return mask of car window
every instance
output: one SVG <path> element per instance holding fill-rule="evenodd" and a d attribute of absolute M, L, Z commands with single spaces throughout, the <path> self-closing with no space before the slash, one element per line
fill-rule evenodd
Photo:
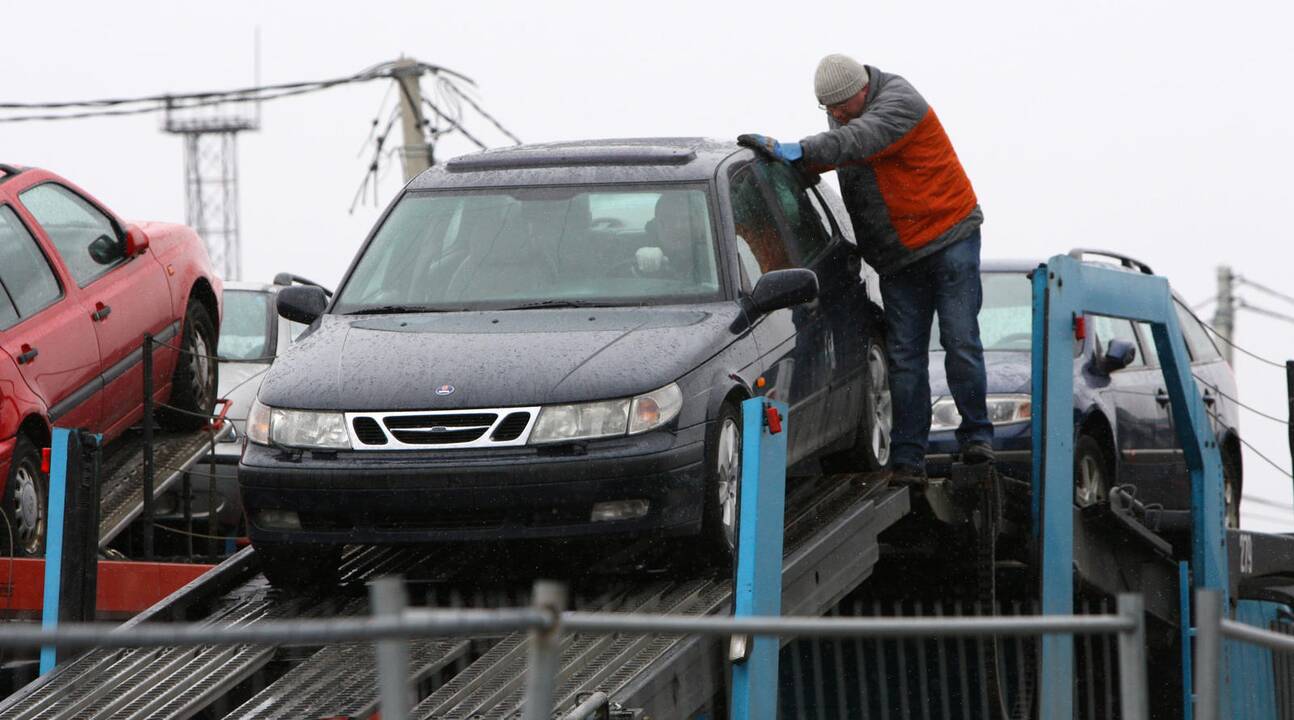
<path fill-rule="evenodd" d="M 1130 342 L 1138 350 L 1134 359 L 1128 367 L 1146 366 L 1147 362 L 1142 346 L 1138 342 L 1137 337 L 1131 322 L 1125 319 L 1096 315 L 1088 315 L 1089 320 L 1092 324 L 1092 329 L 1101 345 L 1099 350 L 1102 354 L 1107 350 L 1110 342 L 1116 339 Z"/>
<path fill-rule="evenodd" d="M 309 327 L 309 325 L 288 320 L 289 340 L 294 343 Z"/>
<path fill-rule="evenodd" d="M 19 317 L 15 308 L 7 292 L 0 285 L 0 330 L 6 329 L 17 323 Z"/>
<path fill-rule="evenodd" d="M 3 286 L 10 312 L 16 312 L 17 317 L 10 317 L 0 307 L 0 327 L 7 327 L 15 322 L 17 318 L 30 316 L 56 301 L 62 293 L 54 273 L 36 240 L 22 223 L 15 212 L 7 206 L 0 206 L 0 282 Z"/>
<path fill-rule="evenodd" d="M 1199 320 L 1179 302 L 1174 302 L 1178 318 L 1192 356 L 1196 362 L 1210 362 L 1221 358 L 1221 354 L 1208 333 Z"/>
<path fill-rule="evenodd" d="M 124 260 L 124 254 L 120 239 L 111 220 L 87 201 L 66 188 L 52 183 L 44 183 L 19 194 L 22 203 L 37 221 L 53 243 L 78 285 L 85 286 Z"/>
<path fill-rule="evenodd" d="M 983 299 L 978 319 L 982 344 L 985 351 L 1030 351 L 1032 347 L 1032 284 L 1026 274 L 1017 272 L 985 272 L 982 276 Z M 941 350 L 938 322 L 937 318 L 932 327 L 930 350 Z"/>
<path fill-rule="evenodd" d="M 271 294 L 266 292 L 246 290 L 226 290 L 223 295 L 224 309 L 218 342 L 219 358 L 227 360 L 255 360 L 274 356 L 274 335 L 277 324 Z"/>
<path fill-rule="evenodd" d="M 830 232 L 825 230 L 817 211 L 810 202 L 795 170 L 784 163 L 771 163 L 766 166 L 769 180 L 774 195 L 786 219 L 792 234 L 790 246 L 799 266 L 807 266 L 820 256 L 830 242 Z"/>
<path fill-rule="evenodd" d="M 773 270 L 789 268 L 791 264 L 784 242 L 773 213 L 764 196 L 751 166 L 745 166 L 733 176 L 730 183 L 730 198 L 733 214 L 735 238 L 739 260 L 745 279 L 752 287 L 763 274 Z"/>
<path fill-rule="evenodd" d="M 402 197 L 384 220 L 339 293 L 336 311 L 344 313 L 395 305 L 434 309 L 493 309 L 545 303 L 586 303 L 606 305 L 638 305 L 718 299 L 720 290 L 709 197 L 704 186 L 703 185 L 527 187 L 492 190 L 451 190 L 409 193 Z"/>

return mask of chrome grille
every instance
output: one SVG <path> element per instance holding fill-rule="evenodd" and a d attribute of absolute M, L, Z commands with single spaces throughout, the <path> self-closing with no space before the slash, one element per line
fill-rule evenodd
<path fill-rule="evenodd" d="M 538 407 L 525 408 L 475 409 L 436 411 L 364 412 L 346 413 L 348 427 L 352 434 L 352 446 L 357 450 L 412 450 L 511 447 L 525 445 L 539 411 Z"/>

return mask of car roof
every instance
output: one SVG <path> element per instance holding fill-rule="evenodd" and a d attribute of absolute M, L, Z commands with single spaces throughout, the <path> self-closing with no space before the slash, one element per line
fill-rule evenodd
<path fill-rule="evenodd" d="M 408 185 L 410 190 L 438 188 L 597 183 L 709 181 L 719 164 L 737 152 L 749 152 L 733 142 L 694 137 L 649 137 L 642 138 L 605 139 L 521 145 L 459 156 L 423 172 Z"/>

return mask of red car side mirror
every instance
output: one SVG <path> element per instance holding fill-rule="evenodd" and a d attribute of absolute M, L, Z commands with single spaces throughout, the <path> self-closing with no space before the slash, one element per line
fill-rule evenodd
<path fill-rule="evenodd" d="M 125 248 L 125 253 L 126 257 L 133 257 L 142 253 L 149 247 L 149 239 L 147 234 L 139 227 L 135 225 L 130 225 L 126 227 Z"/>

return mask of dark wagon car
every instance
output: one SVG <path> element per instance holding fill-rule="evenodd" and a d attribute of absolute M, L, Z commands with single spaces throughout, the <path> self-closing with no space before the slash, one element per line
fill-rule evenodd
<path fill-rule="evenodd" d="M 794 467 L 877 468 L 888 455 L 889 401 L 873 275 L 862 266 L 836 197 L 825 187 L 811 187 L 788 165 L 768 162 L 733 144 L 691 139 L 651 139 L 528 146 L 462 157 L 421 174 L 392 204 L 360 252 L 331 302 L 315 287 L 284 288 L 278 295 L 280 313 L 313 326 L 268 371 L 249 417 L 238 477 L 252 540 L 272 582 L 291 584 L 335 569 L 341 545 L 637 533 L 704 536 L 697 548 L 731 554 L 742 442 L 738 403 L 758 394 L 790 403 L 789 462 Z"/>
<path fill-rule="evenodd" d="M 1174 510 L 1190 509 L 1190 489 L 1184 456 L 1176 436 L 1164 375 L 1148 324 L 1088 314 L 1075 344 L 1074 377 L 1075 447 L 1075 502 L 1082 507 L 1102 501 L 1114 485 L 1134 485 L 1139 500 Z M 988 373 L 988 406 L 995 428 L 994 444 L 1001 472 L 1025 480 L 1031 476 L 1031 393 L 1032 304 L 1030 272 L 1039 263 L 1023 261 L 986 261 L 982 268 L 984 299 L 979 319 Z M 1236 379 L 1206 329 L 1178 297 L 1174 302 L 1191 366 L 1222 455 L 1227 524 L 1238 528 L 1242 477 Z M 961 419 L 948 391 L 936 326 L 931 343 L 932 422 L 928 462 L 931 475 L 946 475 L 957 447 L 954 432 Z M 1144 263 L 1108 253 L 1096 253 L 1117 259 L 1128 272 L 1151 272 Z M 1094 251 L 1073 251 L 1079 258 Z"/>

